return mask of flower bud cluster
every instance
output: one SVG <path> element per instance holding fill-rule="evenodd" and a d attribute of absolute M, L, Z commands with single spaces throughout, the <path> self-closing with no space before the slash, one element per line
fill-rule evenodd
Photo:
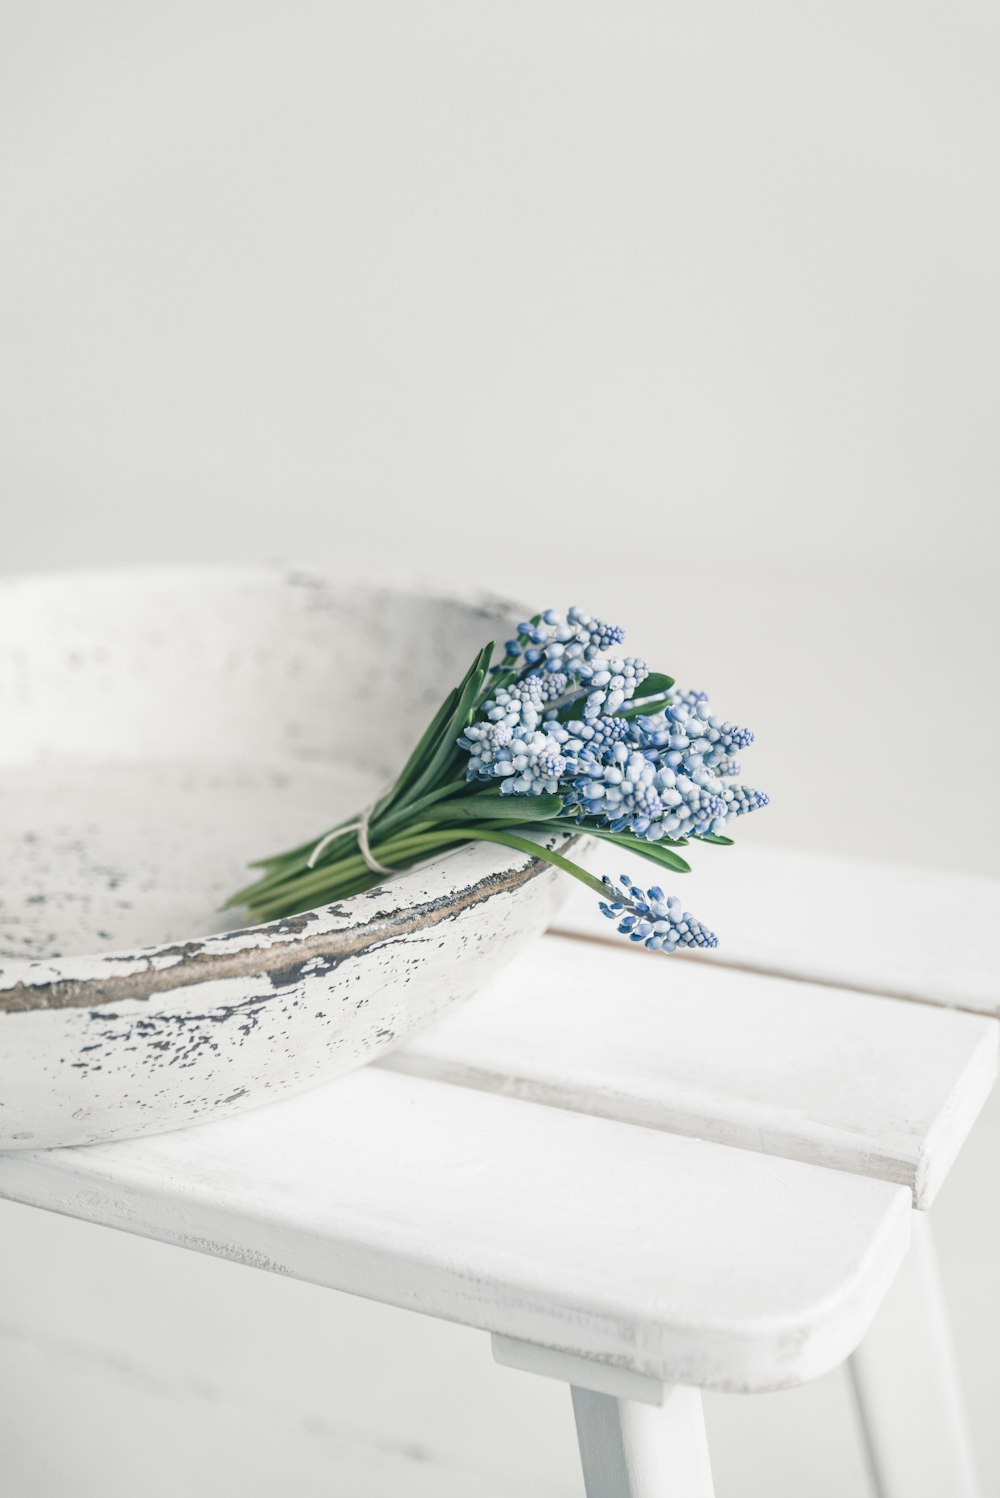
<path fill-rule="evenodd" d="M 649 673 L 648 664 L 640 658 L 613 658 L 603 663 L 585 662 L 578 670 L 578 677 L 588 688 L 583 710 L 585 718 L 592 719 L 601 716 L 613 716 L 634 696 L 639 685 Z"/>
<path fill-rule="evenodd" d="M 559 794 L 560 782 L 566 771 L 567 761 L 560 752 L 557 741 L 547 733 L 537 731 L 513 738 L 507 748 L 499 752 L 492 768 L 492 775 L 501 778 L 501 793 L 507 795 L 526 795 Z"/>
<path fill-rule="evenodd" d="M 572 671 L 624 640 L 624 629 L 610 625 L 571 606 L 563 616 L 550 608 L 534 620 L 518 624 L 517 637 L 507 641 L 505 658 L 500 669 L 506 670 L 516 666 L 537 667 L 549 671 Z"/>
<path fill-rule="evenodd" d="M 643 944 L 648 949 L 671 953 L 679 948 L 715 948 L 718 944 L 718 938 L 683 908 L 679 898 L 666 896 L 657 885 L 645 891 L 622 874 L 619 888 L 606 875 L 603 881 L 608 888 L 610 899 L 600 903 L 601 913 L 616 922 L 617 930 L 634 942 Z"/>

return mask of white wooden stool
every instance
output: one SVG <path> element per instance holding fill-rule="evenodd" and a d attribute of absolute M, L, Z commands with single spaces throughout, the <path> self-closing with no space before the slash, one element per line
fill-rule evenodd
<path fill-rule="evenodd" d="M 850 1359 L 878 1490 L 886 1498 L 974 1498 L 977 1488 L 927 1230 L 928 1207 L 994 1081 L 997 1050 L 996 992 L 987 950 L 954 944 L 959 913 L 997 924 L 1000 891 L 988 882 L 837 866 L 834 861 L 757 850 L 727 850 L 690 886 L 692 902 L 725 931 L 727 962 L 664 958 L 629 948 L 596 913 L 591 897 L 569 901 L 560 926 L 476 999 L 378 1066 L 241 1118 L 135 1142 L 0 1156 L 0 1195 L 488 1330 L 497 1361 L 571 1385 L 588 1498 L 711 1494 L 699 1389 L 757 1391 L 792 1386 Z"/>

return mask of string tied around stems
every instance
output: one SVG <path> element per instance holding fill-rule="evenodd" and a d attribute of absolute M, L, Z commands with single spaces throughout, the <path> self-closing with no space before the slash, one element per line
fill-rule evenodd
<path fill-rule="evenodd" d="M 338 838 L 350 832 L 355 832 L 359 853 L 372 873 L 390 875 L 396 872 L 401 872 L 398 868 L 381 863 L 372 852 L 369 840 L 369 826 L 371 818 L 383 797 L 395 782 L 391 780 L 379 793 L 375 798 L 359 815 L 353 822 L 333 830 L 325 835 L 314 847 L 307 861 L 307 869 L 313 869 L 322 853 L 329 844 Z"/>

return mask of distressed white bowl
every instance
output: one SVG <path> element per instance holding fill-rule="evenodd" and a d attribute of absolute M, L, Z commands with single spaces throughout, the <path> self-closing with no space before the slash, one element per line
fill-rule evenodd
<path fill-rule="evenodd" d="M 296 844 L 363 806 L 403 759 L 438 704 L 485 639 L 508 636 L 512 610 L 498 601 L 445 598 L 314 575 L 256 570 L 185 569 L 55 576 L 9 581 L 0 590 L 0 1149 L 33 1148 L 135 1136 L 251 1108 L 362 1065 L 471 994 L 551 920 L 561 887 L 547 864 L 481 844 L 456 851 L 362 896 L 263 926 L 230 930 L 219 904 L 246 879 L 247 860 Z"/>

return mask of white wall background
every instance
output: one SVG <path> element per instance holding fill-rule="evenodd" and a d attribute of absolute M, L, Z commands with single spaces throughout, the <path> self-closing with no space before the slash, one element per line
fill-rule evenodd
<path fill-rule="evenodd" d="M 630 640 L 759 731 L 749 766 L 775 803 L 745 835 L 996 873 L 1000 820 L 990 752 L 997 741 L 998 458 L 1000 13 L 984 0 L 939 4 L 630 4 L 264 3 L 8 0 L 0 7 L 1 441 L 0 571 L 173 559 L 269 558 L 468 579 L 542 603 L 578 601 L 634 626 Z M 7 1207 L 0 1288 L 0 1389 L 12 1498 L 134 1492 L 130 1437 L 102 1419 L 111 1403 L 162 1453 L 150 1492 L 234 1493 L 327 1492 L 339 1430 L 361 1428 L 359 1466 L 340 1492 L 423 1494 L 416 1445 L 451 1454 L 462 1493 L 477 1451 L 512 1492 L 574 1493 L 569 1417 L 552 1392 L 494 1371 L 465 1335 Z M 714 1408 L 720 1494 L 862 1492 L 839 1384 Z M 984 1460 L 1000 1492 L 992 1353 L 1000 1320 L 992 1268 L 1000 1241 L 991 1153 L 1000 1131 L 999 1111 L 985 1122 L 937 1211 Z M 379 1413 L 401 1449 L 386 1457 L 373 1430 Z M 70 1432 L 53 1443 L 41 1413 Z"/>

